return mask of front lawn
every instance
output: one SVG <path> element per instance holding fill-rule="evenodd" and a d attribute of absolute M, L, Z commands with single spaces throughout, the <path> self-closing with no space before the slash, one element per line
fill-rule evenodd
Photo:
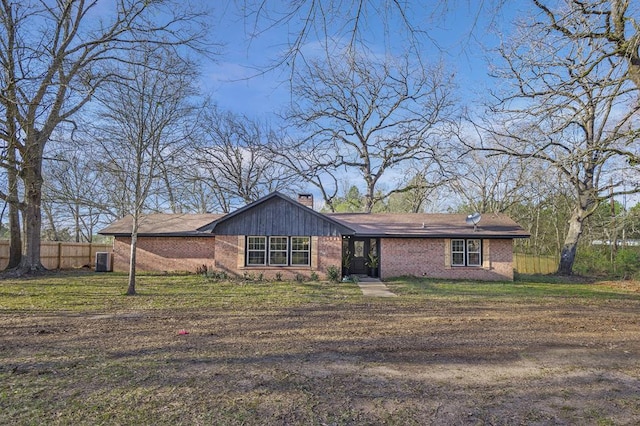
<path fill-rule="evenodd" d="M 69 273 L 24 280 L 5 280 L 0 283 L 0 424 L 140 424 L 169 425 L 225 424 L 236 425 L 287 424 L 347 425 L 356 424 L 633 424 L 640 416 L 640 320 L 640 293 L 635 282 L 565 283 L 527 279 L 512 283 L 447 282 L 406 278 L 387 283 L 399 298 L 365 298 L 354 283 L 282 282 L 215 282 L 199 276 L 139 276 L 137 297 L 125 297 L 127 277 L 119 274 Z"/>

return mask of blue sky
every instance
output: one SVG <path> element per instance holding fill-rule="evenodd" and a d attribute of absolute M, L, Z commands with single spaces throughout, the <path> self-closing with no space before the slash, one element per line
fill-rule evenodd
<path fill-rule="evenodd" d="M 240 18 L 232 4 L 221 3 L 215 13 L 219 20 L 213 23 L 216 39 L 225 43 L 222 54 L 215 63 L 204 64 L 203 86 L 213 91 L 213 97 L 221 108 L 256 118 L 271 119 L 271 114 L 284 108 L 289 98 L 288 69 L 278 69 L 259 76 L 258 71 L 277 58 L 290 36 L 286 27 L 275 28 L 248 42 L 252 21 Z M 492 13 L 487 5 L 481 11 L 474 2 L 452 0 L 447 2 L 449 9 L 431 13 L 421 6 L 415 6 L 410 17 L 414 22 L 427 29 L 429 39 L 423 38 L 422 56 L 429 61 L 443 61 L 455 76 L 459 89 L 459 96 L 463 103 L 472 102 L 476 96 L 481 96 L 493 82 L 488 77 L 488 67 L 481 44 L 491 46 L 496 44 L 497 39 L 488 29 L 490 22 L 502 28 L 503 33 L 509 32 L 511 19 L 519 13 L 513 3 L 502 8 L 499 14 Z M 394 43 L 403 43 L 400 37 L 385 38 L 381 24 L 372 18 L 368 23 L 367 38 L 371 40 L 367 48 L 382 53 L 395 49 Z M 400 23 L 390 25 L 388 34 L 401 33 Z M 307 40 L 311 44 L 316 40 Z"/>
<path fill-rule="evenodd" d="M 250 40 L 252 21 L 239 18 L 233 0 L 220 4 L 216 15 L 219 21 L 211 23 L 215 28 L 215 38 L 225 44 L 217 61 L 203 65 L 203 85 L 206 90 L 211 90 L 212 97 L 221 109 L 227 110 L 276 125 L 280 124 L 275 114 L 285 109 L 290 98 L 289 89 L 289 70 L 280 68 L 260 75 L 259 71 L 278 58 L 292 34 L 296 34 L 296 26 L 274 28 L 258 37 Z M 488 87 L 495 83 L 488 76 L 487 54 L 483 46 L 496 46 L 498 39 L 493 31 L 488 30 L 491 25 L 501 28 L 500 34 L 505 35 L 511 28 L 513 16 L 518 13 L 512 2 L 501 8 L 499 14 L 490 13 L 490 0 L 469 1 L 465 0 L 442 0 L 440 4 L 446 4 L 450 9 L 431 11 L 422 5 L 427 2 L 416 1 L 410 17 L 413 23 L 425 29 L 427 34 L 421 41 L 421 57 L 428 62 L 443 62 L 451 74 L 456 74 L 457 94 L 462 106 L 474 106 L 479 98 L 486 95 Z M 402 24 L 393 22 L 385 31 L 379 18 L 367 22 L 367 48 L 378 54 L 400 52 L 406 39 L 402 37 Z M 395 172 L 403 175 L 403 171 L 388 170 L 380 184 L 381 188 L 394 184 Z M 317 40 L 310 37 L 305 48 L 308 52 L 313 50 Z M 345 178 L 352 184 L 362 187 L 361 179 L 357 177 Z M 315 188 L 308 186 L 307 191 L 315 192 Z M 271 4 L 280 0 L 271 0 Z"/>

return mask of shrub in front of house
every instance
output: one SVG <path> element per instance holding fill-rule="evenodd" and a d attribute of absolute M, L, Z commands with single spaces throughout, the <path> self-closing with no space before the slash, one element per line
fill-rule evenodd
<path fill-rule="evenodd" d="M 330 282 L 338 283 L 340 280 L 341 276 L 341 272 L 339 268 L 333 265 L 332 265 L 328 267 L 327 268 L 326 272 L 327 278 Z"/>

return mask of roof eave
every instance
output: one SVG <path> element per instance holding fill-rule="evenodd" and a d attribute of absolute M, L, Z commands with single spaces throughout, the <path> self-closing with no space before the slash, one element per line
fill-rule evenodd
<path fill-rule="evenodd" d="M 355 233 L 354 236 L 370 238 L 463 238 L 467 239 L 471 238 L 494 239 L 517 239 L 530 238 L 529 234 L 524 235 L 520 234 L 486 234 L 476 233 L 454 234 L 450 233 L 428 234 L 416 234 L 404 233 L 400 234 L 384 233 Z"/>
<path fill-rule="evenodd" d="M 215 237 L 215 235 L 207 232 L 172 232 L 138 233 L 137 236 L 140 237 L 191 237 L 195 236 L 200 237 Z M 131 237 L 132 233 L 114 232 L 103 232 L 101 231 L 97 233 L 100 235 L 119 237 Z"/>

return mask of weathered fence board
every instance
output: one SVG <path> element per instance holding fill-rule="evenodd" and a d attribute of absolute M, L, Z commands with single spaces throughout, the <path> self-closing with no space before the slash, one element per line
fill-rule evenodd
<path fill-rule="evenodd" d="M 557 271 L 559 261 L 557 256 L 543 256 L 528 254 L 514 253 L 513 258 L 513 262 L 515 271 L 522 274 L 551 274 Z"/>
<path fill-rule="evenodd" d="M 98 244 L 84 243 L 62 242 L 41 242 L 41 261 L 44 267 L 48 269 L 68 269 L 79 268 L 84 266 L 95 267 L 95 252 L 112 252 L 112 244 Z M 8 264 L 10 241 L 0 241 L 0 270 L 5 269 Z"/>

